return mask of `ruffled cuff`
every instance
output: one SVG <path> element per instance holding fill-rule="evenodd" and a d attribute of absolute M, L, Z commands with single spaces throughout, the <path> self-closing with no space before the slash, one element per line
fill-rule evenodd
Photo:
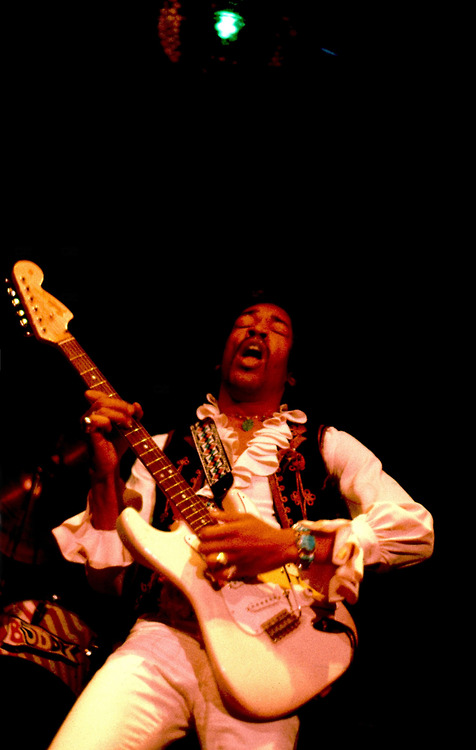
<path fill-rule="evenodd" d="M 95 569 L 102 569 L 112 567 L 127 567 L 133 562 L 133 558 L 123 544 L 116 530 L 101 530 L 93 527 L 88 503 L 87 510 L 67 520 L 52 530 L 62 554 L 68 561 L 86 565 Z M 141 499 L 139 493 L 125 489 L 123 502 L 127 505 L 132 505 L 137 508 Z"/>
<path fill-rule="evenodd" d="M 302 520 L 299 524 L 317 532 L 335 533 L 335 538 L 332 557 L 332 563 L 337 567 L 329 582 L 328 589 L 328 601 L 333 602 L 344 600 L 353 605 L 358 599 L 360 583 L 363 577 L 364 563 L 363 550 L 353 529 L 352 522 L 344 519 L 324 520 L 314 522 Z"/>

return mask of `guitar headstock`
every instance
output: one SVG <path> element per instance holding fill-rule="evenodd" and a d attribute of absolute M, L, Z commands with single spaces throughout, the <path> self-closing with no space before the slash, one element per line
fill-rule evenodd
<path fill-rule="evenodd" d="M 12 273 L 12 280 L 8 292 L 12 299 L 12 303 L 20 319 L 20 324 L 25 328 L 29 325 L 36 338 L 56 344 L 71 336 L 68 332 L 68 324 L 74 315 L 60 302 L 47 292 L 42 289 L 42 284 L 44 277 L 42 269 L 31 261 L 18 261 L 14 266 Z"/>

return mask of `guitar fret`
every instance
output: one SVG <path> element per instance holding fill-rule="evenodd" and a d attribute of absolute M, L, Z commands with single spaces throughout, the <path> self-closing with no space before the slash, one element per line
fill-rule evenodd
<path fill-rule="evenodd" d="M 186 504 L 185 509 L 187 522 L 196 515 L 199 510 L 195 509 L 193 504 L 190 504 L 190 499 L 186 497 L 181 497 L 183 498 L 179 499 L 173 497 L 174 503 L 181 512 L 184 511 L 184 504 Z"/>
<path fill-rule="evenodd" d="M 157 481 L 164 482 L 170 477 L 171 477 L 173 473 L 171 470 L 169 474 L 165 474 L 161 469 L 157 470 L 157 469 L 153 471 L 151 470 L 154 476 L 157 480 Z M 156 458 L 158 459 L 154 459 L 154 462 L 159 460 L 163 460 L 160 458 Z"/>
<path fill-rule="evenodd" d="M 99 375 L 89 373 L 96 373 L 98 372 L 96 368 L 91 368 L 80 373 L 84 379 L 85 378 L 88 377 L 88 381 L 96 388 L 103 384 L 107 382 L 104 378 L 98 380 L 98 376 Z M 101 378 L 100 373 L 99 378 Z"/>
<path fill-rule="evenodd" d="M 149 463 L 149 468 L 150 470 L 150 465 L 158 461 L 160 461 L 163 459 L 159 456 L 157 456 L 157 457 L 150 460 Z"/>
<path fill-rule="evenodd" d="M 146 452 L 141 453 L 141 458 L 143 458 L 143 459 L 150 453 L 155 451 L 155 448 L 152 447 L 145 451 Z"/>
<path fill-rule="evenodd" d="M 198 511 L 194 512 L 196 513 L 188 514 L 187 517 L 187 521 L 192 528 L 194 528 L 194 520 L 195 522 L 194 516 L 198 515 Z"/>
<path fill-rule="evenodd" d="M 145 438 L 142 438 L 136 442 L 130 441 L 130 446 L 139 450 L 143 449 L 144 452 L 149 452 L 157 448 L 156 444 L 152 445 L 151 446 L 150 442 L 147 442 Z"/>
<path fill-rule="evenodd" d="M 68 359 L 90 389 L 96 389 L 106 393 L 111 396 L 117 396 L 116 392 L 112 388 L 108 382 L 74 338 L 70 338 L 60 343 L 60 346 Z"/>
<path fill-rule="evenodd" d="M 142 440 L 136 443 L 130 443 L 131 446 L 137 449 L 137 451 L 145 454 L 145 453 L 153 451 L 157 449 L 157 445 L 151 445 L 150 442 L 146 442 L 145 440 Z"/>
<path fill-rule="evenodd" d="M 96 381 L 96 379 L 92 377 L 90 385 L 90 389 L 97 389 L 101 386 L 107 382 L 107 381 L 104 380 Z"/>
<path fill-rule="evenodd" d="M 178 508 L 180 511 L 180 506 L 183 505 L 184 502 L 187 502 L 187 498 L 183 498 L 185 499 L 175 501 L 175 504 Z M 195 514 L 195 512 L 193 511 L 187 513 L 187 520 Z"/>
<path fill-rule="evenodd" d="M 168 482 L 164 482 L 164 486 L 166 486 L 169 493 L 172 494 L 172 490 L 176 487 L 180 488 L 179 489 L 172 497 L 177 497 L 180 495 L 184 496 L 183 479 L 182 481 L 174 482 L 171 484 Z"/>

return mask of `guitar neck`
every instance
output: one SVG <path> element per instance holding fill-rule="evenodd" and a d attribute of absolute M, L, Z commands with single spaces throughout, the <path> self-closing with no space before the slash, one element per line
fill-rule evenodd
<path fill-rule="evenodd" d="M 216 522 L 210 516 L 205 502 L 196 495 L 171 462 L 159 448 L 148 432 L 137 420 L 133 419 L 131 427 L 117 429 L 126 441 L 136 457 L 141 461 L 172 505 L 196 534 L 203 526 Z M 74 337 L 70 337 L 58 343 L 60 349 L 76 370 L 89 390 L 96 390 L 109 396 L 119 398 L 118 394 L 89 357 Z"/>

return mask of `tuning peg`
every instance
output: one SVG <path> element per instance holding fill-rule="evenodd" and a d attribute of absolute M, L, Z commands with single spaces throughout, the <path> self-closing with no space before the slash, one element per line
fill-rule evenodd
<path fill-rule="evenodd" d="M 20 318 L 19 322 L 21 327 L 22 327 L 26 336 L 30 336 L 33 334 L 32 333 L 28 319 L 24 310 L 17 310 L 16 312 Z"/>

